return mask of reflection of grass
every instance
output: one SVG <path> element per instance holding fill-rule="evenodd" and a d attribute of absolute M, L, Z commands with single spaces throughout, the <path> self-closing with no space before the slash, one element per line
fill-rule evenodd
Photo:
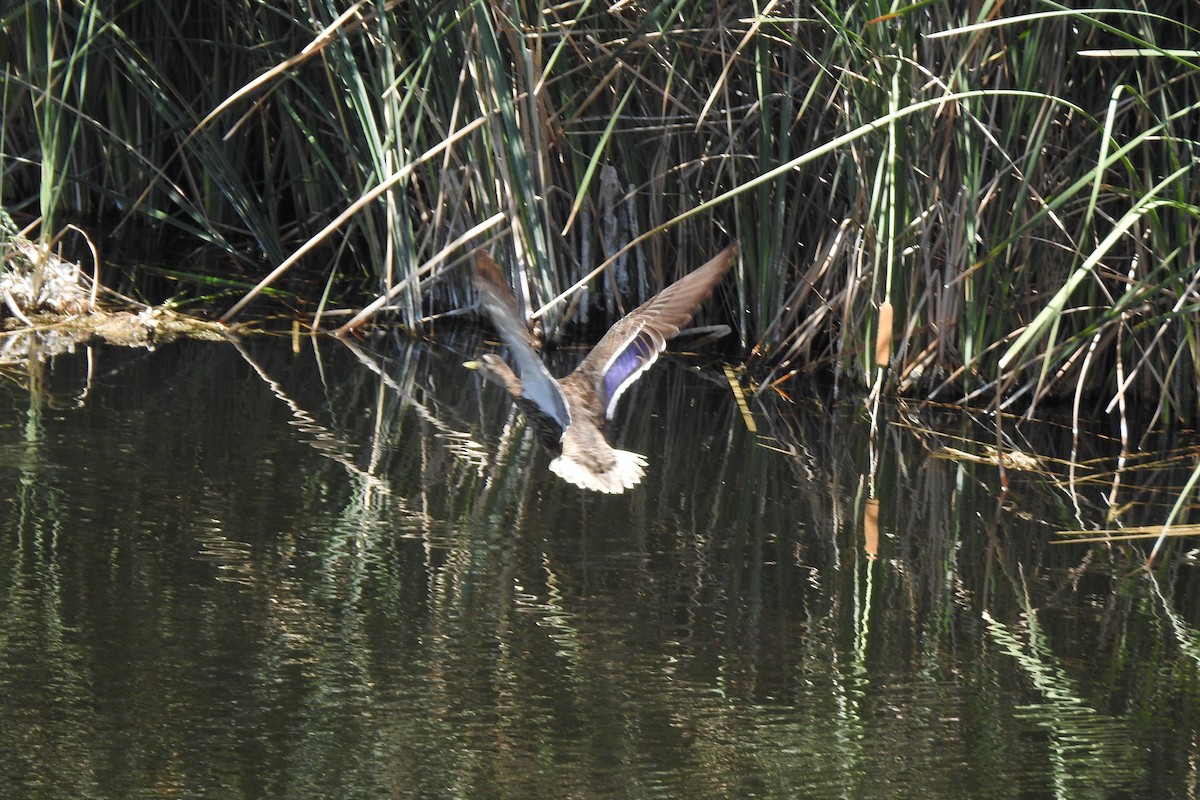
<path fill-rule="evenodd" d="M 1146 579 L 1150 583 L 1154 598 L 1158 601 L 1159 609 L 1168 622 L 1180 651 L 1196 665 L 1200 667 L 1200 632 L 1195 624 L 1190 624 L 1179 612 L 1173 600 L 1165 595 L 1158 579 L 1152 573 L 1147 572 Z"/>
<path fill-rule="evenodd" d="M 1057 514 L 1054 494 L 1012 491 L 999 514 L 989 481 L 994 465 L 936 459 L 893 425 L 873 434 L 854 412 L 834 421 L 817 403 L 769 408 L 751 399 L 758 419 L 794 456 L 755 446 L 716 369 L 699 374 L 671 358 L 640 382 L 612 433 L 654 456 L 645 484 L 620 499 L 582 494 L 549 474 L 530 431 L 503 428 L 511 403 L 460 366 L 464 353 L 424 343 L 385 341 L 376 354 L 330 341 L 259 336 L 242 341 L 243 351 L 183 343 L 150 355 L 102 352 L 105 375 L 79 403 L 47 413 L 25 431 L 0 426 L 28 457 L 12 504 L 13 547 L 0 552 L 0 603 L 6 612 L 0 672 L 18 677 L 0 710 L 3 751 L 47 770 L 68 763 L 77 794 L 127 796 L 167 779 L 191 794 L 236 795 L 252 782 L 261 794 L 386 795 L 402 786 L 419 794 L 528 797 L 610 796 L 998 796 L 1045 793 L 1055 779 L 1077 796 L 1099 783 L 1130 796 L 1153 796 L 1146 771 L 1186 755 L 1192 704 L 1169 726 L 1169 712 L 1195 694 L 1192 658 L 1179 659 L 1160 605 L 1110 583 L 1098 555 L 1047 546 L 1039 522 Z M 1163 588 L 1183 643 L 1194 635 L 1194 591 L 1184 579 Z M 46 396 L 77 397 L 83 353 L 55 362 Z M 1172 766 L 1158 795 L 1175 796 L 1188 778 Z M 862 551 L 868 516 L 878 528 L 877 558 Z"/>
<path fill-rule="evenodd" d="M 1136 747 L 1126 739 L 1125 723 L 1118 719 L 1101 714 L 1087 704 L 1078 693 L 1050 650 L 1033 609 L 1028 609 L 1024 619 L 1029 640 L 1023 644 L 1012 631 L 985 611 L 983 616 L 988 634 L 1021 668 L 1044 701 L 1016 709 L 1017 715 L 1049 733 L 1048 751 L 1052 783 L 1072 795 L 1079 789 L 1125 784 L 1142 770 L 1138 765 Z"/>

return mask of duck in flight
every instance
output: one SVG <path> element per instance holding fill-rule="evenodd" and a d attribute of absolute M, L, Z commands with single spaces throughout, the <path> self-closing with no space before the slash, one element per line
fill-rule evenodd
<path fill-rule="evenodd" d="M 735 261 L 740 246 L 735 242 L 701 267 L 673 283 L 614 324 L 577 367 L 566 377 L 555 380 L 533 348 L 533 339 L 498 265 L 484 250 L 476 251 L 473 260 L 473 280 L 484 308 L 510 352 L 516 371 L 494 353 L 481 356 L 476 364 L 484 377 L 506 389 L 530 421 L 540 439 L 555 455 L 549 469 L 568 482 L 585 489 L 616 494 L 636 485 L 643 477 L 646 461 L 643 455 L 613 448 L 603 436 L 603 423 L 612 417 L 621 394 L 655 362 L 667 343 L 685 326 Z"/>

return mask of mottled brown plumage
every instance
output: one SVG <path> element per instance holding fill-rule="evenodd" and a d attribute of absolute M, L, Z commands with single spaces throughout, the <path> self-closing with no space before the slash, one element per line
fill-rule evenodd
<path fill-rule="evenodd" d="M 657 358 L 669 340 L 681 330 L 733 264 L 740 250 L 736 242 L 698 269 L 675 282 L 614 324 L 571 374 L 558 380 L 552 377 L 533 348 L 533 340 L 519 312 L 518 305 L 496 262 L 483 250 L 474 255 L 474 280 L 484 307 L 513 356 L 516 373 L 499 357 L 489 354 L 479 358 L 482 374 L 504 387 L 534 421 L 540 437 L 556 455 L 550 469 L 569 482 L 586 489 L 618 494 L 638 483 L 644 475 L 645 457 L 611 447 L 603 436 L 603 423 L 613 415 L 619 397 Z"/>

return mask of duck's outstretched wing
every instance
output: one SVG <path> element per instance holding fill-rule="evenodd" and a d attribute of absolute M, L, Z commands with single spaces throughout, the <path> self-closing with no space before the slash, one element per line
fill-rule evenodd
<path fill-rule="evenodd" d="M 739 244 L 735 242 L 705 264 L 669 286 L 614 324 L 571 375 L 564 379 L 564 383 L 584 386 L 599 399 L 606 418 L 611 418 L 621 394 L 656 360 L 668 341 L 684 327 L 734 262 L 740 250 Z"/>
<path fill-rule="evenodd" d="M 516 367 L 516 375 L 498 358 L 490 358 L 483 362 L 493 374 L 494 379 L 506 386 L 513 395 L 531 403 L 565 430 L 570 424 L 570 414 L 561 388 L 534 350 L 532 337 L 520 314 L 517 302 L 499 267 L 489 254 L 481 250 L 473 255 L 473 282 L 480 295 L 482 304 L 501 338 L 508 347 Z"/>

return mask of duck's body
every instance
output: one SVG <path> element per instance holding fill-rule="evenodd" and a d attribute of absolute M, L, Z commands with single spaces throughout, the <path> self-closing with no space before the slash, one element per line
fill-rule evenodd
<path fill-rule="evenodd" d="M 614 324 L 572 373 L 556 381 L 533 349 L 533 342 L 513 296 L 498 266 L 488 254 L 480 250 L 474 256 L 474 280 L 484 307 L 512 353 L 517 373 L 495 354 L 479 358 L 483 375 L 505 387 L 533 422 L 543 442 L 557 455 L 549 468 L 569 483 L 594 491 L 618 494 L 640 482 L 647 460 L 638 454 L 613 448 L 603 436 L 603 423 L 612 417 L 621 394 L 658 358 L 668 340 L 678 333 L 732 265 L 740 249 L 736 242 L 698 269 L 675 282 Z"/>

